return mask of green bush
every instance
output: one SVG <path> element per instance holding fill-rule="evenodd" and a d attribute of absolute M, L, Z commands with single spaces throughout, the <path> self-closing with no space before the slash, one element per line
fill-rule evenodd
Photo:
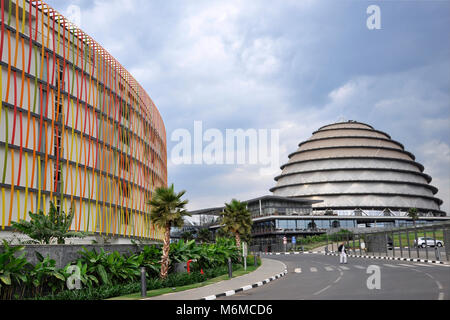
<path fill-rule="evenodd" d="M 103 249 L 90 251 L 85 248 L 79 252 L 81 257 L 74 262 L 61 269 L 56 268 L 54 260 L 37 254 L 38 262 L 34 267 L 27 262 L 24 253 L 18 258 L 14 257 L 16 253 L 22 251 L 24 247 L 9 247 L 6 242 L 4 251 L 0 256 L 0 299 L 23 299 L 23 298 L 49 295 L 53 297 L 73 297 L 73 299 L 81 299 L 85 297 L 103 297 L 128 288 L 135 288 L 130 284 L 139 283 L 141 266 L 145 266 L 147 271 L 148 288 L 159 288 L 184 285 L 202 281 L 213 276 L 217 276 L 217 272 L 223 274 L 227 272 L 227 261 L 229 257 L 235 265 L 239 260 L 239 253 L 233 239 L 217 239 L 217 243 L 196 245 L 194 241 L 173 243 L 170 250 L 171 270 L 173 270 L 174 263 L 185 262 L 190 259 L 197 259 L 191 265 L 191 274 L 170 274 L 168 278 L 164 280 L 158 278 L 160 267 L 161 249 L 155 245 L 145 246 L 139 254 L 121 254 L 117 252 L 107 253 Z M 66 282 L 71 275 L 68 269 L 74 264 L 80 269 L 80 278 L 83 289 L 69 293 L 65 291 Z M 253 264 L 253 257 L 248 264 Z"/>
<path fill-rule="evenodd" d="M 329 241 L 335 242 L 346 241 L 348 237 L 349 240 L 353 240 L 353 234 L 351 231 L 344 229 L 343 229 L 338 232 L 330 235 L 329 237 Z"/>
<path fill-rule="evenodd" d="M 4 251 L 0 255 L 0 299 L 4 300 L 5 299 L 9 300 L 16 296 L 21 296 L 24 294 L 25 288 L 29 280 L 27 275 L 32 267 L 25 258 L 24 246 L 16 247 L 10 247 L 6 241 L 3 241 Z M 20 252 L 22 252 L 19 257 L 14 256 Z"/>
<path fill-rule="evenodd" d="M 132 282 L 134 283 L 122 284 L 117 284 L 103 285 L 96 287 L 90 287 L 79 290 L 67 290 L 46 296 L 38 296 L 32 299 L 35 300 L 100 300 L 135 293 L 141 291 L 140 282 Z M 153 290 L 157 289 L 178 287 L 201 282 L 226 274 L 229 269 L 224 266 L 219 268 L 205 271 L 203 275 L 198 272 L 194 272 L 190 274 L 185 273 L 173 274 L 169 274 L 166 279 L 154 278 L 147 279 L 147 290 Z M 234 271 L 242 267 L 236 264 L 232 266 Z"/>
<path fill-rule="evenodd" d="M 32 284 L 32 294 L 37 296 L 49 293 L 49 291 L 53 293 L 63 290 L 67 274 L 64 269 L 59 269 L 55 267 L 56 263 L 55 260 L 49 258 L 49 256 L 44 258 L 40 253 L 36 252 L 36 255 L 39 261 L 29 273 L 29 281 L 28 285 Z"/>
<path fill-rule="evenodd" d="M 254 264 L 254 255 L 248 255 L 246 261 L 247 259 L 247 266 L 253 266 Z M 260 266 L 261 264 L 261 258 L 259 257 L 257 257 L 257 265 Z"/>
<path fill-rule="evenodd" d="M 71 207 L 69 214 L 64 213 L 60 207 L 59 211 L 51 200 L 50 205 L 50 210 L 47 215 L 40 211 L 36 213 L 29 212 L 30 221 L 23 220 L 19 222 L 12 222 L 12 227 L 16 230 L 26 234 L 36 242 L 43 244 L 50 244 L 55 241 L 59 244 L 64 244 L 66 238 L 72 238 L 77 237 L 81 238 L 85 237 L 88 233 L 82 232 L 69 231 L 71 225 L 74 218 L 74 214 Z"/>

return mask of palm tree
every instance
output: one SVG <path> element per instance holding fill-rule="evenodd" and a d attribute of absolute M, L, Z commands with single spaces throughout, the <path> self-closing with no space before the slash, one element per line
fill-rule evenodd
<path fill-rule="evenodd" d="M 246 204 L 239 201 L 234 198 L 229 204 L 225 204 L 225 209 L 221 214 L 222 224 L 223 224 L 222 228 L 226 233 L 230 232 L 235 235 L 237 249 L 240 249 L 241 245 L 241 236 L 245 237 L 250 235 L 251 231 L 252 222 L 251 215 L 247 208 Z"/>
<path fill-rule="evenodd" d="M 187 232 L 183 232 L 180 237 L 186 242 L 190 240 L 194 239 L 194 233 L 189 231 L 185 231 Z"/>
<path fill-rule="evenodd" d="M 418 211 L 416 208 L 410 208 L 408 211 L 408 218 L 409 216 L 412 220 L 415 228 L 416 224 L 416 220 L 419 218 Z"/>
<path fill-rule="evenodd" d="M 408 211 L 408 217 L 410 217 L 412 219 L 414 227 L 415 243 L 418 249 L 418 239 L 416 225 L 416 220 L 417 220 L 419 216 L 418 214 L 418 210 L 415 208 L 410 208 Z"/>
<path fill-rule="evenodd" d="M 208 228 L 203 228 L 199 230 L 197 234 L 199 234 L 198 235 L 197 239 L 202 243 L 206 243 L 210 242 L 211 238 L 211 233 Z"/>
<path fill-rule="evenodd" d="M 164 229 L 164 238 L 162 255 L 161 260 L 160 278 L 166 278 L 168 274 L 169 268 L 170 234 L 171 227 L 181 228 L 184 224 L 183 218 L 186 216 L 192 216 L 184 209 L 188 202 L 188 200 L 181 201 L 181 197 L 185 194 L 184 190 L 178 193 L 175 193 L 173 183 L 169 188 L 161 187 L 156 189 L 152 198 L 148 203 L 151 207 L 150 220 L 157 226 Z"/>

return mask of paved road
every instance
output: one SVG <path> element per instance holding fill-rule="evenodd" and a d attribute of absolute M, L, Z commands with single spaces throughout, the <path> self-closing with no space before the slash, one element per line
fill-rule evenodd
<path fill-rule="evenodd" d="M 431 264 L 358 258 L 349 258 L 347 265 L 340 265 L 337 257 L 318 254 L 301 254 L 299 255 L 273 256 L 269 258 L 284 262 L 288 267 L 288 274 L 284 277 L 262 287 L 228 297 L 224 297 L 217 300 L 251 300 L 255 299 L 262 300 L 335 300 L 339 299 L 350 300 L 450 300 L 450 265 L 443 266 Z M 367 269 L 371 264 L 380 267 L 381 281 L 381 288 L 371 290 L 367 289 L 367 279 L 372 275 L 367 273 Z"/>

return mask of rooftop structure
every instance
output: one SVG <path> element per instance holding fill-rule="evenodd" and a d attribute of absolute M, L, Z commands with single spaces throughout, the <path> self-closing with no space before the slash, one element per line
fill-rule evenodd
<path fill-rule="evenodd" d="M 375 129 L 370 125 L 354 121 L 349 121 L 327 125 L 314 132 L 311 138 L 299 144 L 299 148 L 289 156 L 289 162 L 282 166 L 282 174 L 275 178 L 276 186 L 270 190 L 274 195 L 292 198 L 304 198 L 323 201 L 312 205 L 317 214 L 330 212 L 342 215 L 355 215 L 382 216 L 386 215 L 405 216 L 410 208 L 417 208 L 421 216 L 446 216 L 445 212 L 441 211 L 442 200 L 435 197 L 438 189 L 431 184 L 432 178 L 424 172 L 424 166 L 416 161 L 415 156 L 406 150 L 402 144 L 394 140 L 386 133 Z"/>

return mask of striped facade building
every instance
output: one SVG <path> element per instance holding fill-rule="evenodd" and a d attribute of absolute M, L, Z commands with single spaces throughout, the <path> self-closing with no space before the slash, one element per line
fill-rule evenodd
<path fill-rule="evenodd" d="M 92 232 L 96 234 L 157 240 L 162 239 L 163 233 L 150 223 L 148 201 L 156 187 L 167 185 L 167 159 L 165 127 L 161 116 L 152 100 L 135 79 L 103 48 L 94 40 L 43 1 L 14 0 L 1 0 L 0 77 L 0 200 L 0 230 L 10 230 L 11 222 L 29 219 L 28 212 L 48 212 L 50 200 L 67 212 L 72 208 L 75 214 L 71 230 Z"/>

